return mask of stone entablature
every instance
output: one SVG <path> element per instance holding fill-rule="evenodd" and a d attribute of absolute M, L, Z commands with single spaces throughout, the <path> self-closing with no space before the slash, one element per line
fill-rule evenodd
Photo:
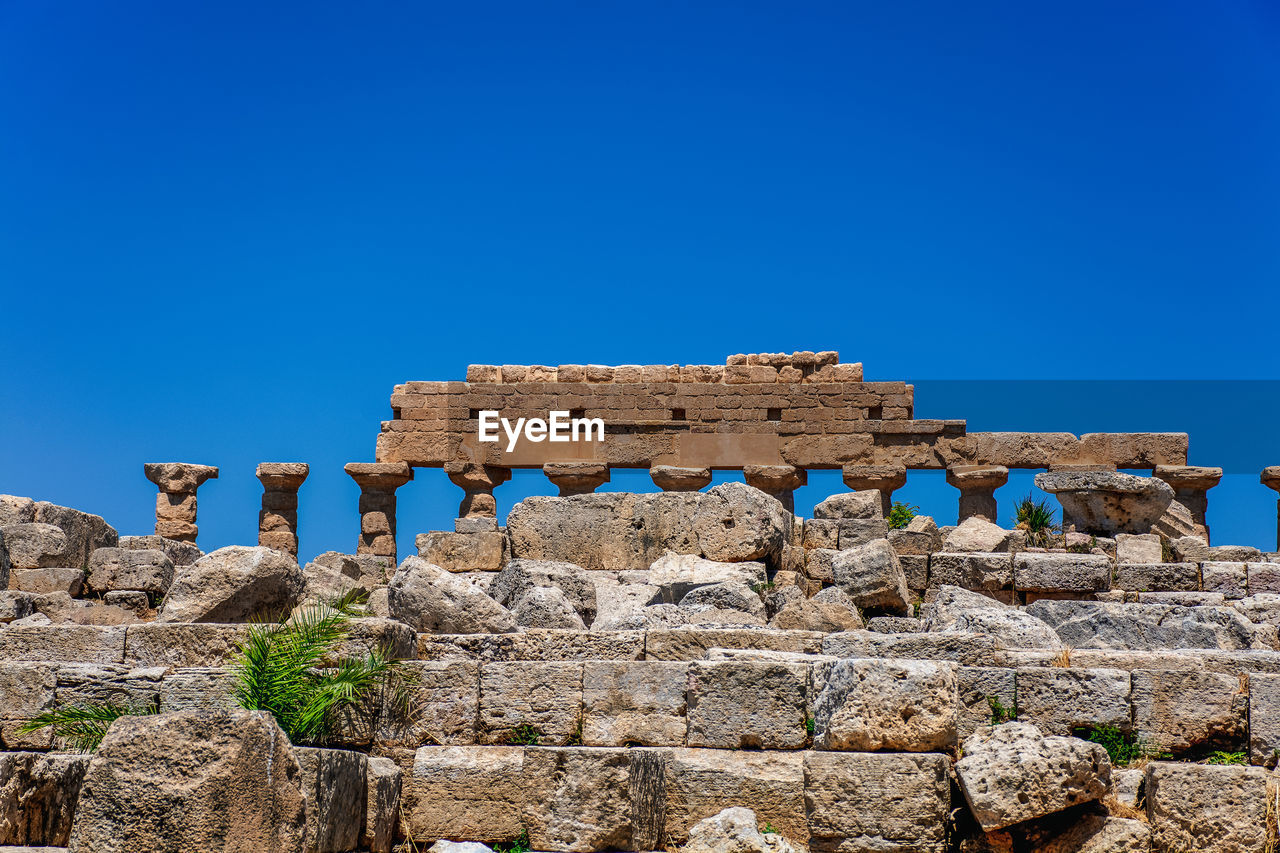
<path fill-rule="evenodd" d="M 861 364 L 840 364 L 835 353 L 732 355 L 725 365 L 564 366 L 470 365 L 466 381 L 410 382 L 395 387 L 391 400 L 393 419 L 383 423 L 375 457 L 381 462 L 404 462 L 414 467 L 441 467 L 466 463 L 511 468 L 539 468 L 549 463 L 593 462 L 615 467 L 678 467 L 740 470 L 749 466 L 793 466 L 799 469 L 881 465 L 929 470 L 974 465 L 1014 468 L 1048 468 L 1079 465 L 1138 469 L 1186 465 L 1187 435 L 1174 433 L 967 433 L 964 419 L 915 419 L 913 386 L 902 381 L 866 382 Z M 546 418 L 551 410 L 569 411 L 572 417 L 602 418 L 606 426 L 605 440 L 558 443 L 521 441 L 508 453 L 505 442 L 478 442 L 479 412 L 494 409 L 507 418 Z"/>

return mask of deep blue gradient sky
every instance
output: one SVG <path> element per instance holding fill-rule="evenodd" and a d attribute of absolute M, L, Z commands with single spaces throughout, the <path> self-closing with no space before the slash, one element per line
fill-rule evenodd
<path fill-rule="evenodd" d="M 302 493 L 302 556 L 355 546 L 357 491 L 340 466 L 369 459 L 393 383 L 461 377 L 467 363 L 701 363 L 748 351 L 836 349 L 874 378 L 916 380 L 920 416 L 969 417 L 973 429 L 1123 430 L 1130 421 L 1192 421 L 1192 462 L 1246 443 L 1261 448 L 1247 464 L 1280 464 L 1276 401 L 1121 395 L 1127 407 L 1032 387 L 1001 413 L 983 414 L 983 394 L 929 397 L 926 379 L 1280 379 L 1276 325 L 1280 298 L 1280 14 L 1271 2 L 995 3 L 197 3 L 0 1 L 0 308 L 5 346 L 0 422 L 0 489 L 99 511 L 124 532 L 149 532 L 155 499 L 141 463 L 176 459 L 220 465 L 223 477 L 200 491 L 201 546 L 254 541 L 259 487 L 252 470 L 259 460 L 307 460 L 314 470 Z M 1217 536 L 1274 548 L 1274 494 L 1258 485 L 1255 467 L 1210 493 Z M 419 531 L 449 526 L 459 492 L 437 471 L 402 490 L 401 554 Z M 920 474 L 903 494 L 944 520 L 956 493 Z M 528 473 L 498 492 L 502 505 L 549 484 Z M 834 475 L 813 477 L 799 504 L 839 487 Z M 647 476 L 618 475 L 611 487 L 648 487 Z"/>

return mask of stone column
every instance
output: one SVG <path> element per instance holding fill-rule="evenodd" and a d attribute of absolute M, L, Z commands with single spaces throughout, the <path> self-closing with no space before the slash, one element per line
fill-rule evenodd
<path fill-rule="evenodd" d="M 542 466 L 543 473 L 559 488 L 561 497 L 593 493 L 596 488 L 609 480 L 609 469 L 607 464 L 591 462 L 569 462 L 565 463 L 547 463 Z"/>
<path fill-rule="evenodd" d="M 843 481 L 849 488 L 856 491 L 860 490 L 875 489 L 881 493 L 883 511 L 886 519 L 892 507 L 892 492 L 906 483 L 906 466 L 899 465 L 848 465 L 843 468 Z"/>
<path fill-rule="evenodd" d="M 794 489 L 807 484 L 807 470 L 790 465 L 748 465 L 743 468 L 744 479 L 746 483 L 778 499 L 788 511 L 794 514 Z"/>
<path fill-rule="evenodd" d="M 195 542 L 198 534 L 197 519 L 197 488 L 208 480 L 218 478 L 218 467 L 184 463 L 144 463 L 144 475 L 160 489 L 157 497 L 155 534 L 179 541 Z"/>
<path fill-rule="evenodd" d="M 1263 469 L 1261 473 L 1260 482 L 1267 487 L 1280 492 L 1280 466 L 1270 466 Z M 1277 550 L 1280 551 L 1280 499 L 1277 502 Z"/>
<path fill-rule="evenodd" d="M 1191 466 L 1177 466 L 1161 465 L 1154 468 L 1153 475 L 1169 484 L 1175 491 L 1174 500 L 1187 509 L 1196 527 L 1196 535 L 1202 536 L 1209 543 L 1209 530 L 1206 519 L 1207 507 L 1207 491 L 1218 484 L 1223 474 L 1222 468 Z"/>
<path fill-rule="evenodd" d="M 662 491 L 689 492 L 698 491 L 711 483 L 712 475 L 710 468 L 696 468 L 658 465 L 650 468 L 650 474 L 653 481 Z"/>
<path fill-rule="evenodd" d="M 361 533 L 357 548 L 357 554 L 371 554 L 390 558 L 394 565 L 397 556 L 396 539 L 396 489 L 413 479 L 413 470 L 406 462 L 393 463 L 348 463 L 343 469 L 360 485 L 359 511 L 361 515 Z"/>
<path fill-rule="evenodd" d="M 465 494 L 459 508 L 459 518 L 483 517 L 496 518 L 496 502 L 493 492 L 496 487 L 510 479 L 511 469 L 462 461 L 445 464 L 444 469 L 452 482 L 464 490 Z"/>
<path fill-rule="evenodd" d="M 262 463 L 257 466 L 256 475 L 265 489 L 260 504 L 258 545 L 291 554 L 296 560 L 298 554 L 297 519 L 298 490 L 309 474 L 309 466 L 305 463 Z"/>
<path fill-rule="evenodd" d="M 1008 481 L 1008 470 L 1005 466 L 963 465 L 948 468 L 946 472 L 946 482 L 960 490 L 958 522 L 962 522 L 971 517 L 981 517 L 994 524 L 998 524 L 998 508 L 994 492 Z"/>

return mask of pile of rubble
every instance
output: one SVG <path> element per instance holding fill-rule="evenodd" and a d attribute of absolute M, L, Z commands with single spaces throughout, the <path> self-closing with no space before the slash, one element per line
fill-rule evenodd
<path fill-rule="evenodd" d="M 857 853 L 861 851 L 1274 851 L 1280 790 L 1280 555 L 1163 533 L 1069 534 L 1046 548 L 977 514 L 950 528 L 921 515 L 891 530 L 877 489 L 834 494 L 801 519 L 775 496 L 740 482 L 697 490 L 527 498 L 499 525 L 494 517 L 459 518 L 453 531 L 420 534 L 413 557 L 327 553 L 302 566 L 295 560 L 296 490 L 306 470 L 269 469 L 275 548 L 234 546 L 203 554 L 194 543 L 194 489 L 161 491 L 167 506 L 190 506 L 190 519 L 162 518 L 185 537 L 121 536 L 99 517 L 23 498 L 0 499 L 0 846 L 88 851 L 341 851 L 656 850 Z M 254 624 L 353 594 L 368 610 L 352 621 L 346 651 L 387 650 L 411 674 L 408 703 L 381 696 L 325 748 L 293 746 L 270 713 L 238 709 L 227 664 Z M 23 724 L 39 714 L 99 701 L 158 711 L 116 720 L 94 754 L 67 753 L 49 729 L 24 733 Z M 1059 477 L 1064 506 L 1116 520 L 1123 511 Z"/>

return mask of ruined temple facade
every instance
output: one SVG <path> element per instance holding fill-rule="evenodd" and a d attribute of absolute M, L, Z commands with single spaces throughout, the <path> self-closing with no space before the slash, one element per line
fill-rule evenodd
<path fill-rule="evenodd" d="M 914 386 L 902 381 L 866 381 L 861 363 L 841 364 L 835 351 L 731 355 L 723 365 L 470 365 L 464 381 L 415 381 L 396 386 L 391 397 L 392 419 L 382 424 L 373 465 L 362 466 L 361 476 L 409 480 L 413 468 L 442 468 L 464 491 L 461 517 L 494 517 L 493 489 L 510 478 L 511 469 L 541 468 L 565 495 L 588 493 L 608 480 L 610 468 L 646 468 L 664 491 L 696 490 L 710 483 L 712 470 L 741 470 L 746 481 L 790 504 L 792 491 L 805 483 L 808 469 L 840 469 L 850 489 L 879 489 L 887 511 L 893 491 L 905 483 L 908 469 L 946 469 L 948 482 L 960 490 L 960 519 L 980 515 L 996 520 L 995 490 L 1006 482 L 1009 469 L 1088 470 L 1147 469 L 1179 489 L 1185 531 L 1204 533 L 1205 492 L 1217 482 L 1221 470 L 1187 467 L 1188 437 L 1183 433 L 1089 433 L 968 432 L 964 419 L 916 418 Z M 488 409 L 508 418 L 547 418 L 550 411 L 568 411 L 573 418 L 600 418 L 605 424 L 604 441 L 538 442 L 521 439 L 510 450 L 505 441 L 479 441 L 480 417 Z M 375 520 L 372 538 L 386 544 L 389 531 Z"/>

